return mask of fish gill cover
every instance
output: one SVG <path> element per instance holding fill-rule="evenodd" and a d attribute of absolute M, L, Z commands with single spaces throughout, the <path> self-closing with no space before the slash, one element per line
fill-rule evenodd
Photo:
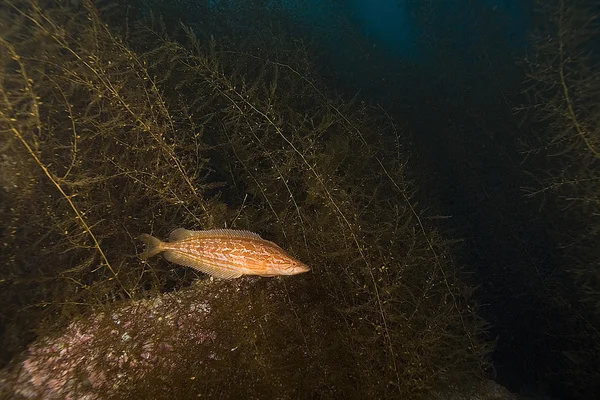
<path fill-rule="evenodd" d="M 473 289 L 451 257 L 452 240 L 439 231 L 417 202 L 418 175 L 410 174 L 408 137 L 381 108 L 345 100 L 322 85 L 311 60 L 310 47 L 288 33 L 292 24 L 270 2 L 160 2 L 149 5 L 142 2 L 99 3 L 67 1 L 10 0 L 0 5 L 0 163 L 2 242 L 0 282 L 2 360 L 8 364 L 0 379 L 2 396 L 61 398 L 178 398 L 218 394 L 224 398 L 429 398 L 437 390 L 477 381 L 487 370 L 490 345 L 480 339 L 486 325 L 476 314 L 470 297 Z M 176 227 L 250 229 L 277 243 L 311 267 L 310 273 L 287 278 L 242 278 L 231 281 L 207 281 L 202 274 L 161 261 L 146 264 L 136 256 L 143 250 L 134 237 L 145 232 L 163 236 Z"/>

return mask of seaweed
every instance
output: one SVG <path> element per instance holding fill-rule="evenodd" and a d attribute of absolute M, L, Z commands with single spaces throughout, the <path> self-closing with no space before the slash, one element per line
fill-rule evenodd
<path fill-rule="evenodd" d="M 122 1 L 117 9 L 85 1 L 81 4 L 26 1 L 8 1 L 12 24 L 1 24 L 1 92 L 2 156 L 22 171 L 19 177 L 4 178 L 2 219 L 10 222 L 2 233 L 3 333 L 12 357 L 34 337 L 61 339 L 78 323 L 98 339 L 94 349 L 96 356 L 121 351 L 129 358 L 140 357 L 140 343 L 174 340 L 174 326 L 143 323 L 155 299 L 169 299 L 170 308 L 153 313 L 174 321 L 200 300 L 208 303 L 211 311 L 185 320 L 186 332 L 195 328 L 216 333 L 215 340 L 185 340 L 157 349 L 155 367 L 143 372 L 101 356 L 94 360 L 113 386 L 93 385 L 89 370 L 81 370 L 73 392 L 100 390 L 105 398 L 184 398 L 198 395 L 291 398 L 424 398 L 439 390 L 475 382 L 487 374 L 491 344 L 481 339 L 487 324 L 478 317 L 472 295 L 474 288 L 452 257 L 453 239 L 444 234 L 416 200 L 419 176 L 411 171 L 409 139 L 383 109 L 335 94 L 319 79 L 309 45 L 294 38 L 278 5 L 252 1 L 244 5 L 222 2 L 216 7 L 189 6 L 191 26 L 141 8 L 133 1 L 126 21 L 114 18 L 129 5 Z M 255 231 L 281 245 L 312 268 L 310 273 L 288 279 L 244 279 L 213 282 L 194 272 L 162 262 L 138 261 L 136 236 L 147 231 L 161 237 L 179 225 L 188 228 L 230 227 Z M 123 333 L 107 315 L 127 315 L 119 320 L 130 328 Z M 50 357 L 33 344 L 25 355 Z M 131 312 L 132 304 L 141 305 L 141 312 Z M 184 1 L 172 6 L 186 11 Z M 216 16 L 228 15 L 228 25 Z M 196 35 L 197 28 L 213 34 Z"/>
<path fill-rule="evenodd" d="M 538 12 L 543 21 L 533 39 L 533 53 L 525 63 L 529 69 L 526 90 L 532 104 L 524 108 L 534 130 L 523 139 L 523 150 L 529 183 L 524 189 L 526 195 L 539 205 L 540 212 L 548 222 L 549 230 L 558 245 L 555 253 L 558 266 L 547 279 L 552 292 L 547 298 L 569 328 L 553 334 L 564 338 L 561 350 L 568 373 L 561 377 L 572 392 L 584 397 L 594 396 L 598 389 L 598 362 L 600 331 L 600 282 L 598 273 L 600 262 L 600 137 L 599 110 L 600 76 L 597 72 L 600 64 L 597 42 L 600 32 L 597 17 L 597 5 L 593 2 L 572 3 L 561 1 L 541 3 Z"/>

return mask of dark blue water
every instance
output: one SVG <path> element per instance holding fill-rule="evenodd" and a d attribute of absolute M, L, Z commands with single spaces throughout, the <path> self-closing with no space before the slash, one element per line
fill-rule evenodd
<path fill-rule="evenodd" d="M 522 61 L 534 52 L 530 37 L 543 21 L 531 1 L 473 1 L 447 0 L 435 1 L 352 0 L 336 2 L 308 1 L 300 13 L 306 35 L 316 38 L 323 73 L 332 84 L 350 94 L 359 93 L 359 99 L 381 104 L 412 134 L 417 164 L 422 172 L 420 183 L 427 198 L 439 199 L 438 212 L 451 216 L 447 227 L 466 240 L 459 251 L 459 260 L 473 272 L 483 316 L 492 323 L 488 339 L 498 341 L 493 355 L 498 381 L 513 391 L 551 395 L 558 398 L 571 398 L 568 365 L 562 350 L 574 345 L 563 337 L 573 323 L 568 310 L 562 309 L 551 300 L 557 283 L 567 296 L 572 293 L 570 279 L 558 272 L 557 245 L 548 234 L 549 224 L 538 211 L 539 204 L 524 197 L 522 187 L 527 184 L 520 139 L 544 125 L 523 124 L 523 116 L 514 110 L 531 101 L 522 94 L 526 72 Z M 293 10 L 297 2 L 289 1 L 288 6 Z"/>

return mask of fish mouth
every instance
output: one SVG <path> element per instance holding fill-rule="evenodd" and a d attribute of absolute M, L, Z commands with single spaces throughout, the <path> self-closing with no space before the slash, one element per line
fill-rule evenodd
<path fill-rule="evenodd" d="M 294 273 L 297 274 L 303 273 L 311 271 L 311 268 L 303 265 L 304 266 L 298 266 L 295 268 L 294 269 Z"/>

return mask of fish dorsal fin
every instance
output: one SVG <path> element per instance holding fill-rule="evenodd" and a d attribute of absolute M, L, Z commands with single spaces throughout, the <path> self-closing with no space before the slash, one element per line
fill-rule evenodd
<path fill-rule="evenodd" d="M 184 228 L 177 228 L 170 233 L 169 238 L 169 242 L 175 242 L 183 240 L 192 237 L 195 231 L 188 230 Z"/>
<path fill-rule="evenodd" d="M 175 251 L 166 251 L 164 254 L 164 258 L 168 261 L 184 266 L 192 268 L 217 278 L 224 279 L 233 279 L 241 276 L 242 272 L 229 269 L 225 269 L 200 263 L 196 260 L 192 259 L 185 254 Z"/>
<path fill-rule="evenodd" d="M 263 240 L 257 233 L 245 230 L 219 229 L 195 231 L 189 230 L 182 228 L 176 228 L 169 236 L 169 242 L 175 242 L 191 238 L 213 238 L 216 236 L 221 236 L 229 238 L 237 238 L 254 239 Z"/>

